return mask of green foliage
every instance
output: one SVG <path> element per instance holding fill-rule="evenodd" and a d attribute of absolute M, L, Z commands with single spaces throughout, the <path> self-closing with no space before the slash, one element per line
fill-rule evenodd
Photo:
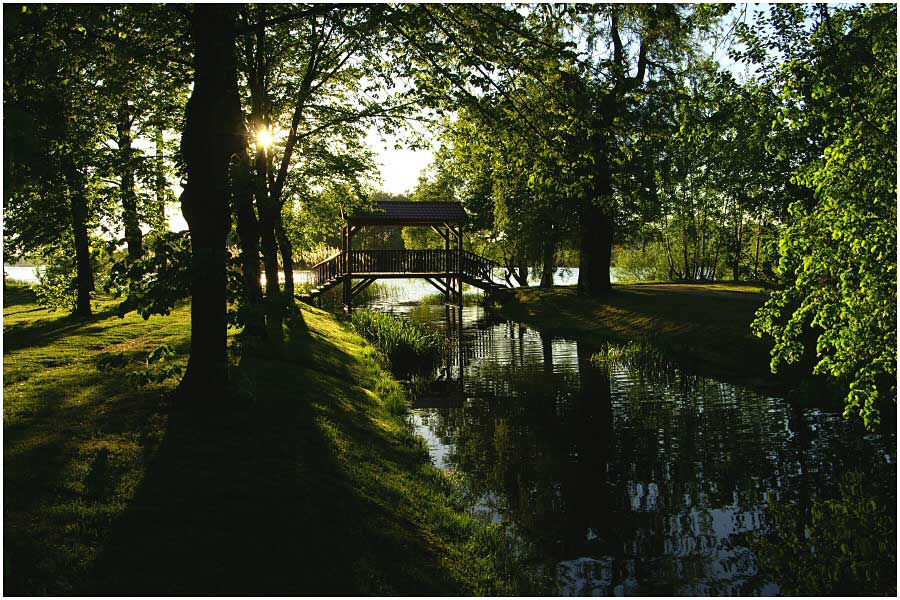
<path fill-rule="evenodd" d="M 183 364 L 178 360 L 177 353 L 172 347 L 164 344 L 151 351 L 147 357 L 142 368 L 129 373 L 129 380 L 138 387 L 143 387 L 152 383 L 161 383 L 170 378 L 182 376 L 183 370 Z"/>
<path fill-rule="evenodd" d="M 145 255 L 137 260 L 122 259 L 111 267 L 107 290 L 119 297 L 125 297 L 118 310 L 121 316 L 132 309 L 146 319 L 155 314 L 168 315 L 177 303 L 190 295 L 190 269 L 191 261 L 190 238 L 187 231 L 150 234 L 145 241 Z"/>
<path fill-rule="evenodd" d="M 883 498 L 892 496 L 890 490 L 876 490 L 882 483 L 857 472 L 841 474 L 836 499 L 813 498 L 808 511 L 794 502 L 770 500 L 768 515 L 771 532 L 767 535 L 755 535 L 750 544 L 760 562 L 762 572 L 773 574 L 782 586 L 781 594 L 795 596 L 892 596 L 897 594 L 896 563 L 896 503 L 885 502 Z"/>
<path fill-rule="evenodd" d="M 817 332 L 815 373 L 826 374 L 848 385 L 845 415 L 859 414 L 870 427 L 880 422 L 878 401 L 896 402 L 896 228 L 897 214 L 896 159 L 896 7 L 889 5 L 851 7 L 772 8 L 775 35 L 765 43 L 771 51 L 785 54 L 783 67 L 771 76 L 780 88 L 784 108 L 777 124 L 785 139 L 797 136 L 815 141 L 818 151 L 796 166 L 793 183 L 812 192 L 814 198 L 800 197 L 790 207 L 790 219 L 781 236 L 779 272 L 785 279 L 786 289 L 775 291 L 753 324 L 756 334 L 773 336 L 772 367 L 775 371 L 802 358 L 809 330 Z M 788 155 L 793 149 L 783 140 L 776 150 Z"/>
<path fill-rule="evenodd" d="M 95 363 L 98 370 L 111 376 L 126 380 L 134 388 L 141 388 L 151 384 L 160 384 L 171 378 L 180 376 L 183 372 L 183 361 L 179 359 L 177 351 L 169 345 L 163 344 L 150 352 L 137 368 L 124 352 L 108 353 L 101 354 L 96 358 Z"/>
<path fill-rule="evenodd" d="M 650 242 L 641 247 L 621 246 L 614 248 L 612 264 L 619 272 L 619 279 L 634 281 L 663 280 L 668 279 L 671 273 L 667 259 L 665 246 L 658 242 Z"/>
<path fill-rule="evenodd" d="M 164 228 L 163 204 L 174 199 L 166 181 L 172 161 L 159 154 L 160 148 L 172 153 L 163 140 L 151 158 L 131 142 L 175 127 L 183 113 L 184 66 L 170 58 L 185 52 L 185 39 L 173 24 L 176 14 L 163 6 L 4 6 L 4 90 L 9 118 L 4 127 L 6 184 L 4 247 L 9 256 L 20 256 L 74 241 L 82 256 L 90 254 L 88 235 L 99 230 L 105 239 L 122 231 L 123 212 L 134 218 L 132 231 L 140 235 L 139 222 L 157 229 Z M 78 267 L 83 289 L 89 288 L 94 275 L 83 261 Z M 62 286 L 54 284 L 53 302 L 63 302 Z"/>
<path fill-rule="evenodd" d="M 65 244 L 55 244 L 44 247 L 35 254 L 35 259 L 43 263 L 43 269 L 38 269 L 38 285 L 35 289 L 38 303 L 49 308 L 74 310 L 76 303 L 76 271 L 74 254 L 69 246 Z"/>
<path fill-rule="evenodd" d="M 373 311 L 359 310 L 352 314 L 351 321 L 355 330 L 370 341 L 383 352 L 391 365 L 399 373 L 405 375 L 420 373 L 427 373 L 433 369 L 440 359 L 445 349 L 445 341 L 441 335 L 426 331 L 421 325 L 387 314 Z"/>

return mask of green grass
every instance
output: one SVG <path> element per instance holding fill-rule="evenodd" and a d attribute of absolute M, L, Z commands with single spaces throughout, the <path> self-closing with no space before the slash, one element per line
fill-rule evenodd
<path fill-rule="evenodd" d="M 156 365 L 185 365 L 189 339 L 189 310 L 180 306 L 168 317 L 114 317 L 111 302 L 100 302 L 94 319 L 81 320 L 41 309 L 28 289 L 11 285 L 4 293 L 4 585 L 8 595 L 399 595 L 528 593 L 530 581 L 513 557 L 505 531 L 470 517 L 456 478 L 431 467 L 422 440 L 413 436 L 403 417 L 404 391 L 382 367 L 379 352 L 328 314 L 304 305 L 280 358 L 231 345 L 233 400 L 213 399 L 198 410 L 169 404 L 178 376 L 167 376 Z M 163 361 L 147 359 L 164 344 L 175 351 Z M 133 377 L 147 368 L 160 377 Z"/>
<path fill-rule="evenodd" d="M 606 342 L 626 343 L 649 338 L 669 356 L 676 358 L 680 367 L 699 374 L 750 386 L 767 392 L 780 393 L 793 386 L 799 377 L 799 368 L 784 375 L 772 375 L 769 366 L 770 341 L 756 338 L 749 330 L 755 313 L 767 298 L 760 286 L 729 283 L 722 284 L 617 284 L 610 293 L 596 299 L 579 298 L 573 285 L 547 289 L 520 287 L 500 311 L 507 317 L 537 326 L 550 333 L 593 341 L 599 346 Z"/>

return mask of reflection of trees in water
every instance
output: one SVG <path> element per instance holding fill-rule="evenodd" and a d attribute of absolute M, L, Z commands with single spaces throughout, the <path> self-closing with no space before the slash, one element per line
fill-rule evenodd
<path fill-rule="evenodd" d="M 749 543 L 760 558 L 764 570 L 773 574 L 785 594 L 811 596 L 834 595 L 868 596 L 877 595 L 897 595 L 896 565 L 896 480 L 869 469 L 842 474 L 839 478 L 839 497 L 829 500 L 812 498 L 808 507 L 801 503 L 785 502 L 772 502 L 769 510 L 771 531 L 750 536 Z"/>
<path fill-rule="evenodd" d="M 752 593 L 763 583 L 752 551 L 737 544 L 738 534 L 765 527 L 764 511 L 769 497 L 801 502 L 813 488 L 826 495 L 834 491 L 834 473 L 871 458 L 872 448 L 851 426 L 837 418 L 812 411 L 792 414 L 783 403 L 726 384 L 673 372 L 661 375 L 614 367 L 608 371 L 589 366 L 587 347 L 577 347 L 577 369 L 559 369 L 559 345 L 548 338 L 526 340 L 522 329 L 507 323 L 506 329 L 485 328 L 477 363 L 466 368 L 467 401 L 462 407 L 433 412 L 429 428 L 451 449 L 448 462 L 465 475 L 474 497 L 487 498 L 531 541 L 540 557 L 557 562 L 592 556 L 593 563 L 578 563 L 581 592 L 610 590 L 614 582 L 645 593 Z M 486 347 L 493 344 L 502 358 L 492 361 Z M 602 573 L 603 581 L 590 581 L 593 572 Z"/>

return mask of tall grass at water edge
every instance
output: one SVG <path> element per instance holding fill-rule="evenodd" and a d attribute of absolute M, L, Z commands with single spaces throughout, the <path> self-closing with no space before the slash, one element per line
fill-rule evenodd
<path fill-rule="evenodd" d="M 591 356 L 591 362 L 595 367 L 608 368 L 619 366 L 646 373 L 667 374 L 672 372 L 676 366 L 668 355 L 660 349 L 657 343 L 647 339 L 643 339 L 622 344 L 611 342 L 606 342 Z"/>
<path fill-rule="evenodd" d="M 425 373 L 433 369 L 438 363 L 445 349 L 445 339 L 442 335 L 430 332 L 418 324 L 388 314 L 363 310 L 359 310 L 352 314 L 351 321 L 355 330 L 371 342 L 384 353 L 394 371 L 402 375 Z"/>
<path fill-rule="evenodd" d="M 465 292 L 462 297 L 465 305 L 477 305 L 487 307 L 492 306 L 496 299 L 491 295 L 480 292 Z M 441 305 L 446 304 L 447 300 L 443 293 L 434 293 L 424 296 L 419 300 L 419 304 L 426 305 Z"/>

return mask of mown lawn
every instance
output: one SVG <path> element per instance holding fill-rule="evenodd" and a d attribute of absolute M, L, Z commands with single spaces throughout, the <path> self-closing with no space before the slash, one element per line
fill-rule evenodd
<path fill-rule="evenodd" d="M 166 317 L 115 316 L 111 302 L 100 302 L 96 318 L 81 320 L 42 309 L 25 286 L 9 286 L 4 293 L 4 588 L 7 595 L 101 594 L 106 595 L 399 595 L 527 593 L 533 584 L 511 557 L 505 532 L 467 516 L 468 503 L 452 477 L 432 467 L 420 439 L 413 437 L 396 407 L 401 389 L 385 370 L 372 347 L 325 312 L 305 306 L 281 357 L 273 357 L 263 348 L 242 348 L 232 340 L 232 396 L 212 399 L 199 409 L 171 405 L 168 399 L 178 380 L 177 373 L 157 383 L 151 379 L 185 364 L 189 338 L 189 310 L 182 306 Z M 164 344 L 176 354 L 162 363 L 146 364 L 147 355 Z"/>
<path fill-rule="evenodd" d="M 752 336 L 750 328 L 755 312 L 765 301 L 765 291 L 758 286 L 737 284 L 673 284 L 654 283 L 615 285 L 611 292 L 596 299 L 579 298 L 575 286 L 517 289 L 504 304 L 501 311 L 507 317 L 537 326 L 548 333 L 600 342 L 608 340 L 625 341 L 646 339 L 657 344 L 676 357 L 682 367 L 697 373 L 775 393 L 783 392 L 797 381 L 802 370 L 794 369 L 784 375 L 773 375 L 769 368 L 771 341 Z"/>

